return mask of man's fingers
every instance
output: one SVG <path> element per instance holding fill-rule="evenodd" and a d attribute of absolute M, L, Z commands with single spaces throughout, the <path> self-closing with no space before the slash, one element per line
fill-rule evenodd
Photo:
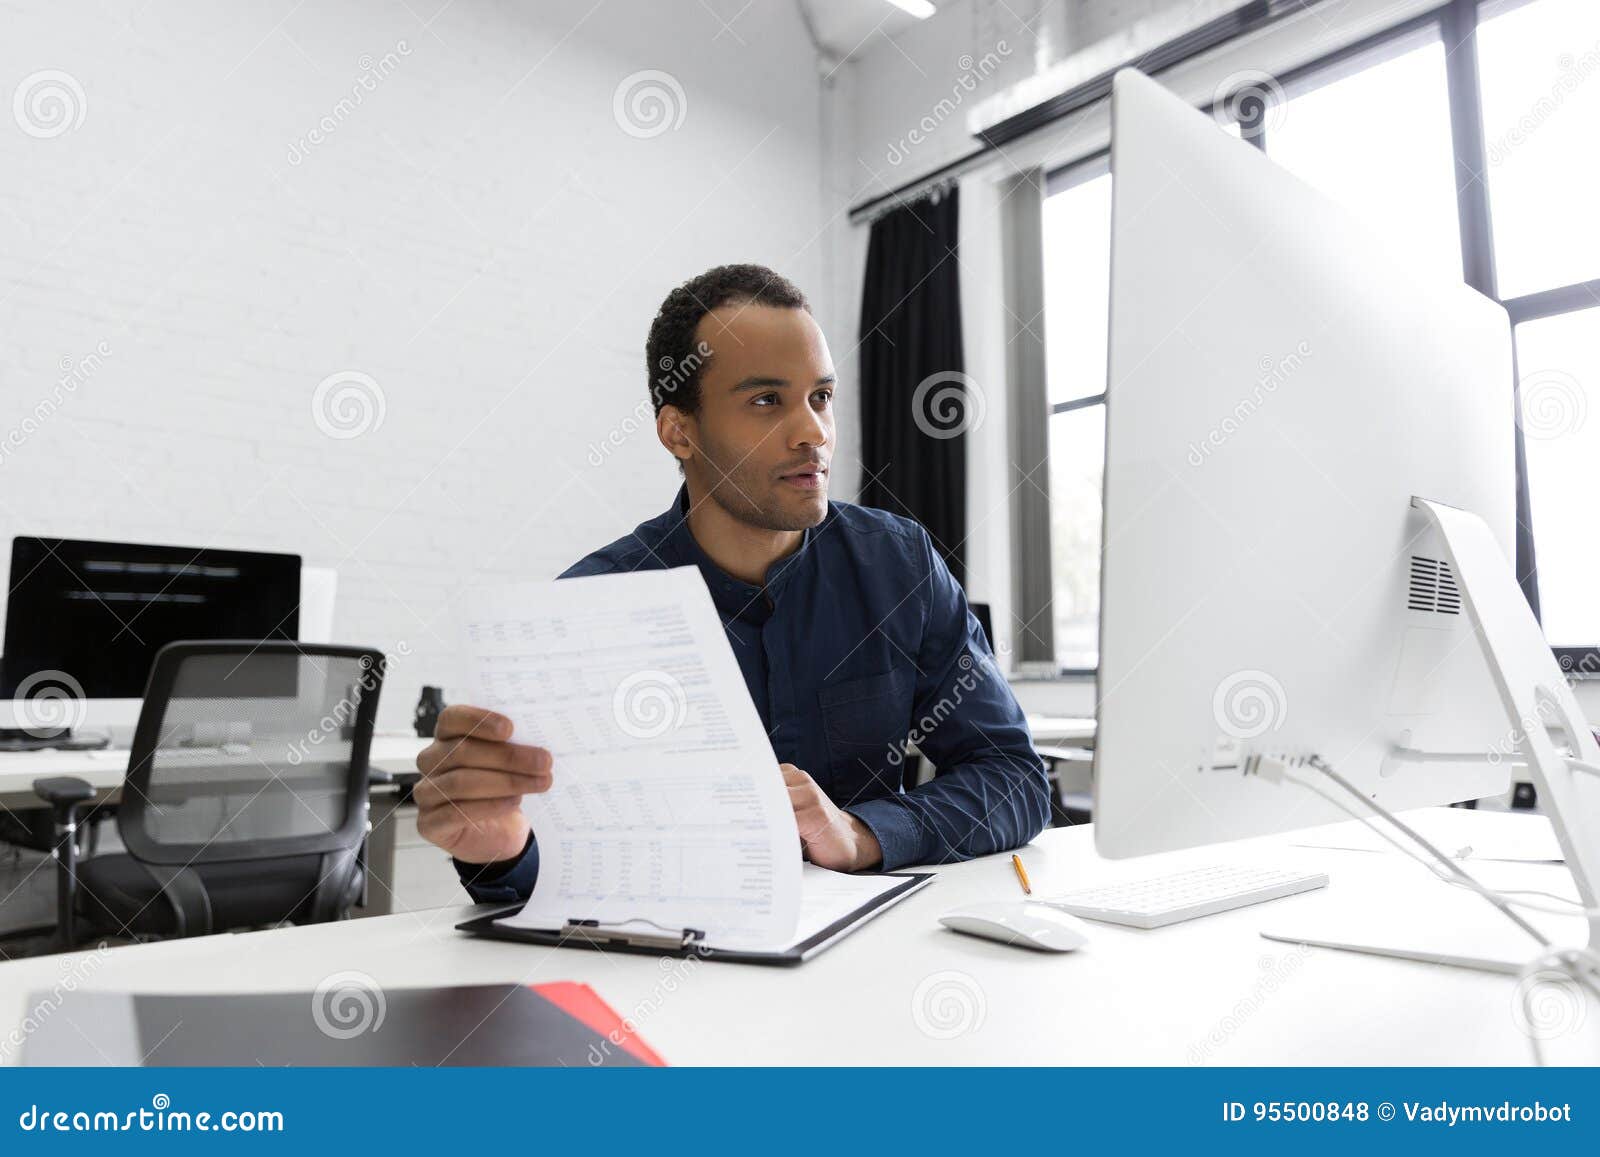
<path fill-rule="evenodd" d="M 793 764 L 781 763 L 780 770 L 783 775 L 786 784 L 792 787 L 801 784 L 808 784 L 814 782 L 808 774 Z"/>
<path fill-rule="evenodd" d="M 790 785 L 787 790 L 792 806 L 798 813 L 801 809 L 818 808 L 822 806 L 823 797 L 819 789 L 813 784 L 802 785 Z"/>
<path fill-rule="evenodd" d="M 446 801 L 455 802 L 508 798 L 519 799 L 521 795 L 541 793 L 550 789 L 554 778 L 549 771 L 532 775 L 468 767 L 451 769 L 428 776 L 417 783 L 413 793 L 419 807 L 435 806 Z"/>
<path fill-rule="evenodd" d="M 513 728 L 511 721 L 504 716 L 490 710 L 469 705 L 450 705 L 442 711 L 436 725 L 435 739 L 450 739 L 473 736 L 489 740 L 505 740 L 510 738 Z"/>
<path fill-rule="evenodd" d="M 419 834 L 432 842 L 434 837 L 455 831 L 464 826 L 472 830 L 481 830 L 519 811 L 521 802 L 519 797 L 504 797 L 495 799 L 477 799 L 419 808 L 417 820 Z"/>
<path fill-rule="evenodd" d="M 459 767 L 474 767 L 527 775 L 548 774 L 554 761 L 546 749 L 526 745 L 472 738 L 460 738 L 445 741 L 436 740 L 417 756 L 417 767 L 427 776 Z"/>

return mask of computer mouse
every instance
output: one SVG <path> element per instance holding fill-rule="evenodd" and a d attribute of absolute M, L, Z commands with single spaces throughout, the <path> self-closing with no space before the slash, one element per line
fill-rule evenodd
<path fill-rule="evenodd" d="M 1073 916 L 1042 904 L 1028 901 L 1004 901 L 978 904 L 952 911 L 940 917 L 940 923 L 953 930 L 1010 944 L 1044 951 L 1063 952 L 1073 951 L 1087 942 L 1082 923 Z"/>

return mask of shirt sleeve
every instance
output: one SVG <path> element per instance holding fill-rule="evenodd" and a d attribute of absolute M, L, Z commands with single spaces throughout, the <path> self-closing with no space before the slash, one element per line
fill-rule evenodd
<path fill-rule="evenodd" d="M 924 531 L 921 543 L 930 596 L 922 646 L 916 660 L 919 673 L 910 736 L 936 769 L 935 779 L 910 791 L 852 805 L 847 809 L 871 829 L 883 850 L 883 871 L 914 864 L 958 861 L 1019 847 L 1037 836 L 1049 822 L 1049 787 L 1044 762 L 1034 749 L 1025 718 L 961 590 Z"/>
<path fill-rule="evenodd" d="M 526 900 L 530 895 L 537 877 L 539 862 L 538 846 L 531 833 L 522 854 L 516 859 L 487 864 L 474 864 L 452 859 L 459 876 L 469 895 L 475 902 L 509 903 Z"/>

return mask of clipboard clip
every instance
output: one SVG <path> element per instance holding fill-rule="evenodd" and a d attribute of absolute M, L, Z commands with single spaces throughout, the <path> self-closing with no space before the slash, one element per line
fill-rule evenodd
<path fill-rule="evenodd" d="M 615 945 L 678 952 L 705 951 L 705 934 L 702 930 L 687 928 L 676 930 L 664 928 L 657 932 L 632 931 L 612 926 L 602 927 L 597 919 L 569 919 L 561 931 L 562 937 L 582 940 L 596 946 Z"/>

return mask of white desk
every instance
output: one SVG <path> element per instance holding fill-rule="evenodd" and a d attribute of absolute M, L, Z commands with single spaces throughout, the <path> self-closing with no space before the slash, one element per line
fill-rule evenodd
<path fill-rule="evenodd" d="M 46 776 L 72 776 L 85 780 L 100 793 L 110 794 L 119 791 L 126 774 L 127 751 L 123 749 L 105 749 L 97 751 L 64 751 L 54 750 L 0 753 L 0 805 L 12 807 L 37 807 L 43 804 L 32 792 L 32 780 Z M 389 772 L 415 772 L 415 756 L 430 741 L 407 735 L 376 735 L 373 740 L 369 757 L 372 767 Z"/>
<path fill-rule="evenodd" d="M 1049 745 L 1091 743 L 1096 735 L 1096 720 L 1092 717 L 1073 717 L 1044 715 L 1027 713 L 1027 722 L 1035 743 Z"/>
<path fill-rule="evenodd" d="M 1237 860 L 1265 852 L 1280 861 L 1324 865 L 1334 876 L 1331 889 L 1150 932 L 1093 924 L 1091 944 L 1074 955 L 1040 955 L 944 931 L 936 916 L 963 902 L 1018 895 L 1009 860 L 1002 856 L 939 869 L 940 880 L 796 970 L 480 942 L 452 930 L 472 908 L 449 908 L 345 923 L 116 949 L 0 964 L 0 1041 L 22 1022 L 32 991 L 47 991 L 69 977 L 86 989 L 161 992 L 306 991 L 336 971 L 359 970 L 386 987 L 572 980 L 587 981 L 673 1064 L 1528 1064 L 1532 1054 L 1513 1017 L 1514 979 L 1443 967 L 1272 943 L 1257 934 L 1275 915 L 1341 894 L 1370 895 L 1374 903 L 1416 902 L 1420 919 L 1442 885 L 1406 861 L 1381 853 L 1291 848 L 1280 838 L 1191 854 L 1112 864 L 1096 859 L 1087 828 L 1052 830 L 1023 852 L 1038 893 L 1117 873 L 1144 875 L 1183 861 Z M 1600 1016 L 1591 1009 L 1584 1032 L 1546 1042 L 1547 1057 L 1566 1064 L 1600 1062 Z M 1558 888 L 1571 880 L 1560 867 L 1500 864 L 1508 873 L 1489 882 Z"/>
<path fill-rule="evenodd" d="M 83 780 L 96 790 L 96 802 L 116 801 L 127 772 L 127 750 L 108 749 L 96 751 L 46 751 L 0 753 L 0 807 L 17 810 L 45 807 L 31 789 L 34 779 L 50 776 L 72 776 Z M 368 843 L 368 864 L 372 879 L 365 911 L 376 914 L 390 912 L 395 849 L 392 819 L 400 794 L 392 785 L 374 785 L 370 798 L 371 837 Z M 369 765 L 376 770 L 399 775 L 416 774 L 415 756 L 429 741 L 414 735 L 375 735 L 369 754 Z"/>

